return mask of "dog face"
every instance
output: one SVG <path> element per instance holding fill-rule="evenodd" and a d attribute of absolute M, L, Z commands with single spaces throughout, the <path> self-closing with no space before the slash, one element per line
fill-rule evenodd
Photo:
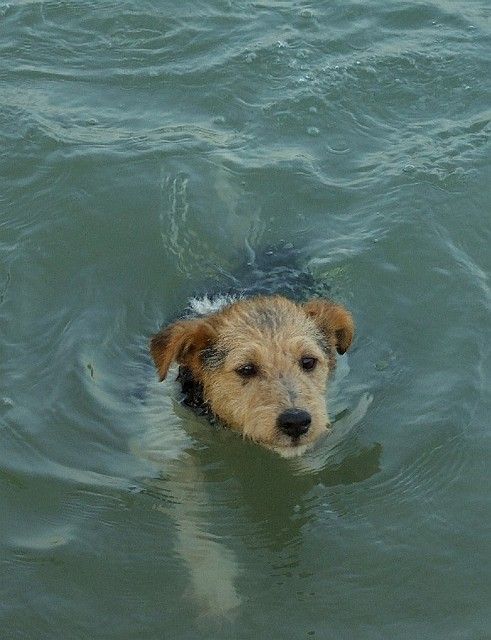
<path fill-rule="evenodd" d="M 189 369 L 194 379 L 202 385 L 205 400 L 213 413 L 228 427 L 255 441 L 286 455 L 299 455 L 329 429 L 325 398 L 328 378 L 335 366 L 335 352 L 344 353 L 351 344 L 354 328 L 351 316 L 344 308 L 329 301 L 316 299 L 300 305 L 280 296 L 264 296 L 235 302 L 218 312 L 201 319 L 177 321 L 155 336 L 151 342 L 151 350 L 161 381 L 165 378 L 171 363 L 175 361 Z"/>

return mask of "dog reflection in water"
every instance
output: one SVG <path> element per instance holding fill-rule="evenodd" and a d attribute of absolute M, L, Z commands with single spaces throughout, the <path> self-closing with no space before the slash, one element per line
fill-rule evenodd
<path fill-rule="evenodd" d="M 319 297 L 300 305 L 283 296 L 261 295 L 249 298 L 219 297 L 212 301 L 207 298 L 192 300 L 192 316 L 169 325 L 151 338 L 150 349 L 160 380 L 165 379 L 173 362 L 179 365 L 177 380 L 181 385 L 184 404 L 248 438 L 286 457 L 299 456 L 329 431 L 330 427 L 326 406 L 326 388 L 336 363 L 336 352 L 343 354 L 349 347 L 353 338 L 354 326 L 350 313 L 340 305 Z M 205 533 L 206 525 L 196 518 L 184 487 L 191 486 L 205 494 L 204 483 L 198 467 L 189 455 L 185 460 L 173 461 L 179 480 L 173 490 L 175 494 L 174 515 L 178 522 L 178 549 L 188 568 L 193 594 L 203 611 L 212 617 L 230 616 L 237 610 L 240 600 L 235 587 L 238 569 L 233 553 L 222 544 Z"/>

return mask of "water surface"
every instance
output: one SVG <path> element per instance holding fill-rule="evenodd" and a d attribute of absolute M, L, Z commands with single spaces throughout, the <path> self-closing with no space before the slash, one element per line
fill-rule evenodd
<path fill-rule="evenodd" d="M 490 330 L 489 5 L 485 0 L 380 1 L 112 1 L 0 2 L 0 373 L 1 625 L 4 638 L 158 639 L 162 638 L 483 639 L 490 636 L 489 496 Z M 302 460 L 284 460 L 198 418 L 179 405 L 173 385 L 157 383 L 147 352 L 147 337 L 184 307 L 189 296 L 202 285 L 222 287 L 249 250 L 290 243 L 300 250 L 305 268 L 355 315 L 358 331 L 353 349 L 341 359 L 329 402 L 336 433 Z"/>

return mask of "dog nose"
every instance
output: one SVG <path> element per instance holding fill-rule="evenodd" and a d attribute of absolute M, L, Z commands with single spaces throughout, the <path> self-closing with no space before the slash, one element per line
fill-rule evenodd
<path fill-rule="evenodd" d="M 307 432 L 311 423 L 311 416 L 307 411 L 300 409 L 293 408 L 284 411 L 277 417 L 277 425 L 279 429 L 289 436 L 295 438 L 299 437 Z"/>

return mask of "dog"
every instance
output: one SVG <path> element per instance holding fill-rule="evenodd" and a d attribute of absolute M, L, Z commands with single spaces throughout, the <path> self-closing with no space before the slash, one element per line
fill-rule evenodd
<path fill-rule="evenodd" d="M 322 461 L 300 456 L 331 430 L 326 405 L 327 386 L 335 370 L 337 355 L 345 353 L 353 343 L 354 319 L 346 308 L 330 299 L 332 293 L 328 284 L 315 278 L 304 268 L 301 254 L 289 245 L 256 252 L 247 247 L 246 259 L 234 274 L 215 274 L 213 282 L 206 283 L 200 295 L 193 297 L 183 315 L 170 321 L 150 339 L 150 351 L 161 382 L 176 370 L 182 404 L 200 414 L 285 457 L 297 459 L 286 464 L 305 464 L 307 468 L 322 468 Z M 220 621 L 235 617 L 243 602 L 239 589 L 240 563 L 224 540 L 208 534 L 209 524 L 199 517 L 194 504 L 209 505 L 204 472 L 199 460 L 201 448 L 194 449 L 191 435 L 168 417 L 166 429 L 162 429 L 159 417 L 163 408 L 171 412 L 172 385 L 165 385 L 164 394 L 152 382 L 145 400 L 151 427 L 134 452 L 156 463 L 161 471 L 148 484 L 153 496 L 162 491 L 166 499 L 155 502 L 154 508 L 176 521 L 176 548 L 189 575 L 189 592 L 204 619 Z M 363 416 L 369 401 L 356 409 Z M 189 486 L 194 491 L 194 502 L 189 500 Z M 170 482 L 173 500 L 167 500 Z M 207 434 L 211 443 L 215 434 Z M 341 419 L 336 426 L 342 431 Z"/>
<path fill-rule="evenodd" d="M 323 298 L 313 298 L 301 304 L 283 295 L 256 295 L 220 296 L 214 300 L 207 297 L 194 300 L 191 306 L 191 316 L 172 323 L 151 338 L 150 351 L 161 382 L 167 377 L 171 365 L 175 362 L 179 365 L 177 380 L 181 386 L 184 404 L 250 439 L 287 457 L 301 455 L 331 429 L 325 399 L 328 382 L 336 366 L 336 353 L 343 354 L 350 348 L 354 334 L 353 316 L 344 306 Z M 296 271 L 289 269 L 289 276 Z"/>

